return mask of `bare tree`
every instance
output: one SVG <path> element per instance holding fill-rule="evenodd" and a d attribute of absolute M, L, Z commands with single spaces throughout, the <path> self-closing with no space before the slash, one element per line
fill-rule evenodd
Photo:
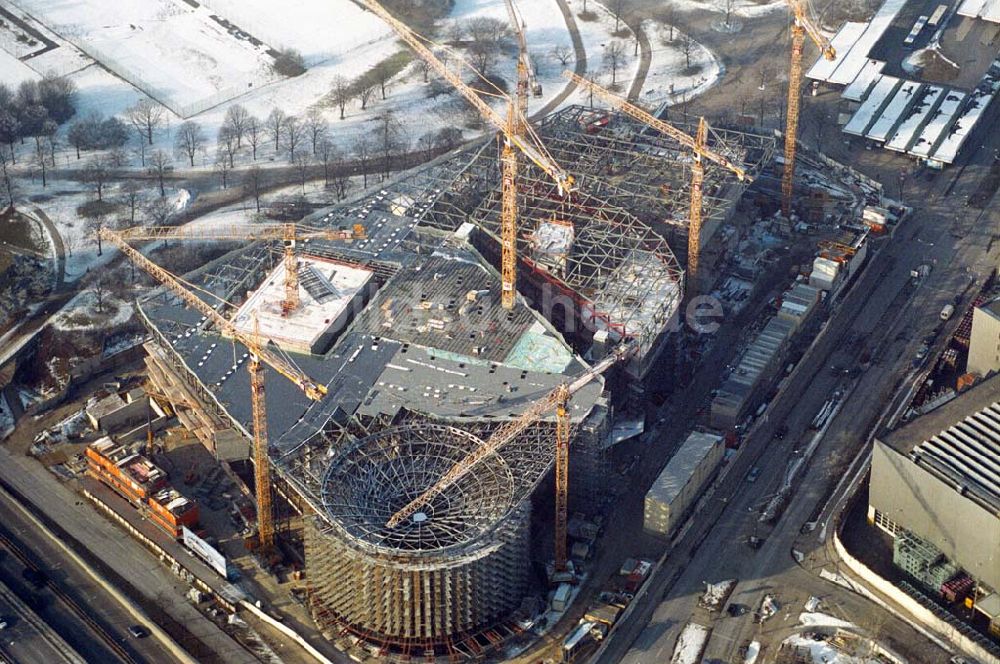
<path fill-rule="evenodd" d="M 382 173 L 383 179 L 388 178 L 392 163 L 393 156 L 403 149 L 406 141 L 403 135 L 403 127 L 392 111 L 386 111 L 378 117 L 378 133 L 379 149 L 382 159 Z"/>
<path fill-rule="evenodd" d="M 223 149 L 219 149 L 216 153 L 213 168 L 214 171 L 219 175 L 222 188 L 225 189 L 228 187 L 228 181 L 229 173 L 232 169 L 228 155 Z"/>
<path fill-rule="evenodd" d="M 302 153 L 300 152 L 294 159 L 293 163 L 299 179 L 302 194 L 305 195 L 305 185 L 308 178 L 309 168 L 312 163 L 311 157 L 306 153 Z"/>
<path fill-rule="evenodd" d="M 690 69 L 691 65 L 691 54 L 696 44 L 696 43 L 691 37 L 686 34 L 683 34 L 680 39 L 681 49 L 685 57 L 686 68 Z"/>
<path fill-rule="evenodd" d="M 303 124 L 310 141 L 313 155 L 316 155 L 319 142 L 325 138 L 328 131 L 328 127 L 325 120 L 318 111 L 314 110 L 308 113 Z"/>
<path fill-rule="evenodd" d="M 605 46 L 603 58 L 605 64 L 610 68 L 612 75 L 612 85 L 616 84 L 617 71 L 626 63 L 627 57 L 626 48 L 624 42 L 617 40 L 612 40 Z"/>
<path fill-rule="evenodd" d="M 615 19 L 615 25 L 614 32 L 618 33 L 620 29 L 620 25 L 623 19 L 623 15 L 626 9 L 626 0 L 612 0 L 610 8 Z"/>
<path fill-rule="evenodd" d="M 386 100 L 387 94 L 387 89 L 394 73 L 393 69 L 389 61 L 384 60 L 376 64 L 370 72 L 372 80 L 379 86 L 382 100 Z"/>
<path fill-rule="evenodd" d="M 667 40 L 663 45 L 668 45 L 674 41 L 674 33 L 676 18 L 676 10 L 674 4 L 670 3 L 667 3 L 662 11 L 663 21 L 668 26 L 668 35 Z"/>
<path fill-rule="evenodd" d="M 147 148 L 145 136 L 139 132 L 136 136 L 136 144 L 133 150 L 133 154 L 140 159 L 141 166 L 146 167 L 146 152 Z"/>
<path fill-rule="evenodd" d="M 237 141 L 237 146 L 242 148 L 242 140 L 248 129 L 248 123 L 251 117 L 246 108 L 239 104 L 234 104 L 227 109 L 226 115 L 224 121 L 224 125 L 228 126 Z"/>
<path fill-rule="evenodd" d="M 191 167 L 194 168 L 194 159 L 199 150 L 204 146 L 204 135 L 199 124 L 193 121 L 186 121 L 179 126 L 176 138 L 176 149 L 179 154 L 187 156 Z"/>
<path fill-rule="evenodd" d="M 143 211 L 150 225 L 159 226 L 165 226 L 176 210 L 175 206 L 169 202 L 166 198 L 161 197 L 157 197 L 144 206 Z"/>
<path fill-rule="evenodd" d="M 564 44 L 559 44 L 554 46 L 551 52 L 552 56 L 564 67 L 568 66 L 570 62 L 574 57 L 574 52 L 571 48 Z"/>
<path fill-rule="evenodd" d="M 276 153 L 279 149 L 280 142 L 287 118 L 284 112 L 280 109 L 274 108 L 268 116 L 265 122 L 267 131 L 274 143 L 274 149 Z"/>
<path fill-rule="evenodd" d="M 217 139 L 217 152 L 224 153 L 228 160 L 230 170 L 235 167 L 235 157 L 238 151 L 238 140 L 231 127 L 224 125 L 219 128 L 219 135 Z"/>
<path fill-rule="evenodd" d="M 263 172 L 259 165 L 253 164 L 245 173 L 243 179 L 243 186 L 245 191 L 254 197 L 257 213 L 261 212 L 260 196 L 262 192 L 263 178 Z"/>
<path fill-rule="evenodd" d="M 95 279 L 91 282 L 89 290 L 93 296 L 95 301 L 98 313 L 102 313 L 104 300 L 108 290 L 108 283 L 103 271 L 99 271 Z M 100 241 L 100 237 L 98 234 L 98 244 Z M 99 248 L 98 255 L 102 254 Z"/>
<path fill-rule="evenodd" d="M 47 158 L 45 142 L 42 137 L 36 136 L 35 139 L 35 150 L 33 153 L 33 161 L 39 169 L 43 188 L 47 187 L 47 179 L 46 175 L 47 169 L 47 165 L 46 160 Z"/>
<path fill-rule="evenodd" d="M 85 222 L 85 231 L 91 241 L 96 245 L 98 252 L 98 256 L 102 256 L 102 241 L 101 232 L 104 228 L 106 223 L 106 218 L 104 213 L 99 213 L 87 218 Z"/>
<path fill-rule="evenodd" d="M 363 77 L 356 81 L 355 86 L 358 100 L 361 102 L 361 109 L 365 110 L 375 93 L 376 87 L 369 79 Z"/>
<path fill-rule="evenodd" d="M 373 149 L 371 141 L 367 136 L 362 135 L 353 143 L 353 149 L 363 175 L 363 187 L 367 189 L 367 182 L 368 172 L 373 154 Z"/>
<path fill-rule="evenodd" d="M 121 193 L 119 197 L 121 203 L 127 207 L 129 212 L 129 223 L 134 226 L 136 213 L 140 197 L 140 188 L 137 182 L 131 178 L 123 182 L 121 189 Z"/>
<path fill-rule="evenodd" d="M 152 152 L 149 159 L 150 172 L 156 176 L 161 198 L 165 196 L 165 177 L 167 172 L 172 169 L 172 162 L 169 155 L 165 151 L 157 149 Z"/>
<path fill-rule="evenodd" d="M 336 75 L 332 81 L 331 86 L 331 93 L 332 99 L 339 109 L 340 114 L 339 117 L 342 121 L 345 117 L 345 109 L 351 98 L 351 90 L 348 82 L 342 75 Z"/>
<path fill-rule="evenodd" d="M 350 182 L 350 177 L 343 162 L 338 162 L 336 166 L 332 180 L 334 184 L 338 200 L 342 200 L 346 197 L 346 193 Z"/>
<path fill-rule="evenodd" d="M 284 143 L 289 155 L 289 160 L 294 163 L 295 159 L 295 151 L 301 143 L 305 136 L 305 131 L 302 122 L 296 116 L 291 116 L 286 119 L 285 126 L 285 136 Z"/>
<path fill-rule="evenodd" d="M 84 182 L 91 184 L 94 188 L 98 201 L 103 201 L 103 193 L 110 176 L 110 170 L 107 157 L 102 154 L 98 154 L 89 159 L 85 164 L 82 173 L 82 178 Z"/>
<path fill-rule="evenodd" d="M 257 149 L 259 144 L 263 137 L 264 132 L 264 128 L 260 120 L 255 115 L 248 115 L 246 122 L 245 135 L 252 149 L 252 155 L 253 161 L 257 161 Z"/>
<path fill-rule="evenodd" d="M 0 184 L 2 184 L 6 203 L 12 210 L 16 207 L 15 202 L 18 187 L 14 178 L 13 169 L 13 161 L 4 149 L 0 149 Z M 4 209 L 5 205 L 0 205 L 0 209 Z"/>
<path fill-rule="evenodd" d="M 335 157 L 335 152 L 333 144 L 327 137 L 323 137 L 320 141 L 315 153 L 323 167 L 324 175 L 324 186 L 329 186 L 330 182 L 330 167 Z"/>
<path fill-rule="evenodd" d="M 426 83 L 429 81 L 429 74 L 431 70 L 431 64 L 427 61 L 422 58 L 417 58 L 415 62 L 417 70 L 421 73 L 423 82 Z"/>
<path fill-rule="evenodd" d="M 732 15 L 734 3 L 734 0 L 725 0 L 725 13 L 724 24 L 727 28 L 731 27 L 732 23 Z"/>
<path fill-rule="evenodd" d="M 162 124 L 164 116 L 163 109 L 157 104 L 144 97 L 126 111 L 126 117 L 139 133 L 144 135 L 150 146 L 153 144 L 153 135 L 155 130 Z"/>

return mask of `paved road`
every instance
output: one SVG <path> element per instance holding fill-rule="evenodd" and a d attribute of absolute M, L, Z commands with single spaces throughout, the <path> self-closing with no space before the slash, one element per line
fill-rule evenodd
<path fill-rule="evenodd" d="M 136 623 L 136 619 L 82 569 L 75 564 L 55 543 L 39 532 L 7 496 L 0 493 L 0 532 L 48 576 L 51 585 L 59 588 L 112 638 L 137 662 L 170 663 L 177 661 L 164 646 L 152 638 L 132 639 L 126 629 Z M 53 620 L 53 627 L 78 651 L 92 661 L 126 661 L 108 647 L 86 622 L 47 588 L 30 595 L 37 597 L 47 620 Z M 9 551 L 3 565 L 5 575 L 12 575 L 14 583 L 24 567 Z M 24 589 L 28 585 L 22 581 L 19 585 Z"/>
<path fill-rule="evenodd" d="M 637 621 L 641 625 L 662 592 L 667 600 L 658 606 L 624 661 L 647 662 L 670 653 L 681 626 L 697 613 L 696 602 L 704 581 L 741 578 L 732 600 L 754 606 L 768 589 L 776 592 L 785 603 L 787 614 L 794 616 L 810 594 L 825 598 L 831 611 L 860 622 L 883 621 L 885 638 L 915 661 L 941 661 L 942 653 L 908 626 L 867 601 L 817 578 L 820 568 L 812 565 L 809 573 L 794 563 L 789 552 L 793 544 L 811 553 L 798 532 L 818 508 L 881 414 L 893 391 L 910 372 L 912 358 L 923 337 L 940 324 L 937 312 L 968 284 L 971 272 L 982 276 L 995 264 L 1000 243 L 994 243 L 1000 215 L 991 210 L 967 212 L 962 203 L 975 187 L 986 163 L 976 154 L 965 177 L 939 177 L 912 182 L 913 201 L 920 201 L 912 218 L 873 267 L 870 283 L 857 285 L 852 297 L 864 306 L 834 338 L 842 345 L 810 370 L 811 380 L 794 394 L 793 408 L 771 414 L 769 423 L 749 445 L 768 447 L 759 478 L 752 486 L 743 480 L 745 466 L 728 478 L 720 497 L 728 498 L 728 505 L 714 504 L 698 520 L 712 522 L 711 530 L 679 543 L 675 557 L 674 582 L 668 569 Z M 836 387 L 847 388 L 824 367 L 852 365 L 861 352 L 848 330 L 875 352 L 876 366 L 861 376 L 860 383 L 827 433 L 790 508 L 772 531 L 757 525 L 758 534 L 768 539 L 756 554 L 740 543 L 756 528 L 758 507 L 774 492 L 785 469 L 789 446 L 802 446 L 800 432 Z M 767 625 L 761 630 L 749 618 L 727 619 L 707 618 L 714 630 L 706 651 L 707 661 L 736 662 L 738 646 L 750 639 L 775 637 Z M 913 299 L 907 297 L 908 270 L 923 262 L 937 267 Z M 771 429 L 783 421 L 791 428 L 787 443 L 767 442 Z M 635 625 L 616 637 L 631 643 L 636 631 Z M 602 661 L 615 661 L 622 651 L 614 648 Z M 723 512 L 715 522 L 714 511 Z"/>
<path fill-rule="evenodd" d="M 65 245 L 57 228 L 45 212 L 37 206 L 32 205 L 32 210 L 39 220 L 43 223 L 47 230 L 50 237 L 53 241 L 57 259 L 56 276 L 56 291 L 60 290 L 64 287 L 66 259 Z"/>
<path fill-rule="evenodd" d="M 241 646 L 193 607 L 183 596 L 188 586 L 176 578 L 133 539 L 113 524 L 107 521 L 34 460 L 13 454 L 5 447 L 0 447 L 0 478 L 60 525 L 70 537 L 81 545 L 77 553 L 83 556 L 96 556 L 107 569 L 101 572 L 111 573 L 130 586 L 126 593 L 156 619 L 157 623 L 170 634 L 193 656 L 201 662 L 235 663 L 256 661 Z"/>
<path fill-rule="evenodd" d="M 0 619 L 8 623 L 0 637 L 0 661 L 9 661 L 16 664 L 29 664 L 37 662 L 44 662 L 54 664 L 86 664 L 86 660 L 67 643 L 7 586 L 0 581 Z"/>

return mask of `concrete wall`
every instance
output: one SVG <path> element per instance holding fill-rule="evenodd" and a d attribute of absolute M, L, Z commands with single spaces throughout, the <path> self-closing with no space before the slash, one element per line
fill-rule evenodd
<path fill-rule="evenodd" d="M 877 510 L 897 524 L 936 546 L 944 555 L 964 568 L 969 574 L 995 589 L 1000 589 L 1000 515 L 994 514 L 960 494 L 958 490 L 939 479 L 892 448 L 877 440 L 873 452 L 869 502 Z"/>
<path fill-rule="evenodd" d="M 968 372 L 975 373 L 983 377 L 992 372 L 1000 370 L 1000 317 L 985 308 L 978 307 L 974 309 L 967 368 Z"/>

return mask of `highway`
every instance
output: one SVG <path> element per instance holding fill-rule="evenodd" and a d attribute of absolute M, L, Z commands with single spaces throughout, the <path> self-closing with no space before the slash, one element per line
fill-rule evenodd
<path fill-rule="evenodd" d="M 50 662 L 54 664 L 86 664 L 86 660 L 63 639 L 34 611 L 26 604 L 7 586 L 0 581 L 0 619 L 7 625 L 0 636 L 0 661 L 8 661 L 14 663 Z"/>

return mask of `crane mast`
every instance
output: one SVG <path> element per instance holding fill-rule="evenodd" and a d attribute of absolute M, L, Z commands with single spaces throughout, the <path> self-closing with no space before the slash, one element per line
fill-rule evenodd
<path fill-rule="evenodd" d="M 787 0 L 793 14 L 793 21 L 791 29 L 791 42 L 784 152 L 784 165 L 782 179 L 782 198 L 781 202 L 782 214 L 790 219 L 794 189 L 794 178 L 799 118 L 802 74 L 802 60 L 805 38 L 807 33 L 828 61 L 836 59 L 836 51 L 809 18 L 807 14 L 805 0 Z"/>
<path fill-rule="evenodd" d="M 254 315 L 252 334 L 243 334 L 231 322 L 186 288 L 176 276 L 153 262 L 128 244 L 122 235 L 109 229 L 101 229 L 100 235 L 115 244 L 124 255 L 137 264 L 218 327 L 245 345 L 251 353 L 248 367 L 250 378 L 253 427 L 253 449 L 258 527 L 258 547 L 263 553 L 273 549 L 275 536 L 268 450 L 267 418 L 266 414 L 263 363 L 266 363 L 297 385 L 311 399 L 320 400 L 327 391 L 325 386 L 318 384 L 284 359 L 268 350 L 260 336 L 258 318 Z M 137 229 L 127 236 L 136 239 L 141 234 Z M 161 233 L 160 238 L 169 235 L 165 231 L 152 231 Z M 177 231 L 176 237 L 182 237 L 181 231 Z"/>
<path fill-rule="evenodd" d="M 513 308 L 516 296 L 517 190 L 518 159 L 515 147 L 553 180 L 562 194 L 567 194 L 574 189 L 574 179 L 556 163 L 527 122 L 527 91 L 531 77 L 531 69 L 522 27 L 511 0 L 507 0 L 507 8 L 519 40 L 518 79 L 516 99 L 512 101 L 508 96 L 502 95 L 507 101 L 507 117 L 503 118 L 454 72 L 438 60 L 422 38 L 405 24 L 394 17 L 375 0 L 362 0 L 365 6 L 391 26 L 406 43 L 441 76 L 453 86 L 496 129 L 503 134 L 504 140 L 500 158 L 502 183 L 500 233 L 501 255 L 501 304 L 506 309 Z"/>
<path fill-rule="evenodd" d="M 117 232 L 103 227 L 100 232 L 102 238 L 111 242 L 127 257 L 142 268 L 210 321 L 224 333 L 232 337 L 258 355 L 259 359 L 270 366 L 297 386 L 311 399 L 319 401 L 327 391 L 326 386 L 316 382 L 288 361 L 257 342 L 249 335 L 239 330 L 235 324 L 220 314 L 210 305 L 187 289 L 176 276 L 147 258 L 141 252 L 130 246 Z"/>
<path fill-rule="evenodd" d="M 258 355 L 252 351 L 248 365 L 250 377 L 253 426 L 253 449 L 258 528 L 258 546 L 261 551 L 271 550 L 274 545 L 274 524 L 270 477 L 270 466 L 268 454 L 268 438 L 263 367 Z M 253 336 L 260 348 L 259 325 L 255 315 Z"/>
<path fill-rule="evenodd" d="M 349 241 L 366 237 L 364 227 L 356 223 L 351 231 L 304 227 L 291 223 L 276 224 L 257 224 L 241 226 L 205 227 L 172 226 L 132 227 L 117 232 L 124 240 L 226 240 L 239 241 L 262 240 L 282 240 L 284 247 L 285 285 L 285 296 L 281 306 L 283 315 L 288 316 L 297 309 L 300 303 L 298 281 L 297 261 L 295 250 L 297 241 L 315 239 L 333 241 Z"/>
<path fill-rule="evenodd" d="M 587 89 L 614 108 L 653 128 L 691 150 L 694 154 L 690 196 L 687 271 L 688 292 L 692 293 L 697 283 L 700 252 L 700 235 L 702 223 L 703 203 L 704 160 L 707 159 L 733 172 L 741 182 L 750 179 L 744 169 L 725 156 L 707 147 L 708 126 L 704 118 L 700 118 L 696 136 L 692 137 L 686 133 L 633 104 L 626 99 L 609 91 L 593 82 L 583 78 L 570 71 L 565 71 L 563 76 Z"/>
<path fill-rule="evenodd" d="M 556 511 L 555 562 L 557 570 L 562 571 L 566 569 L 566 535 L 568 507 L 568 458 L 570 423 L 567 407 L 569 398 L 616 363 L 630 357 L 636 347 L 631 343 L 625 343 L 588 370 L 568 383 L 563 383 L 531 405 L 518 417 L 499 426 L 485 443 L 458 462 L 430 487 L 394 514 L 385 525 L 390 528 L 394 528 L 418 511 L 431 500 L 461 479 L 480 462 L 497 452 L 532 425 L 554 410 L 556 414 L 556 438 L 554 451 L 556 480 Z"/>

